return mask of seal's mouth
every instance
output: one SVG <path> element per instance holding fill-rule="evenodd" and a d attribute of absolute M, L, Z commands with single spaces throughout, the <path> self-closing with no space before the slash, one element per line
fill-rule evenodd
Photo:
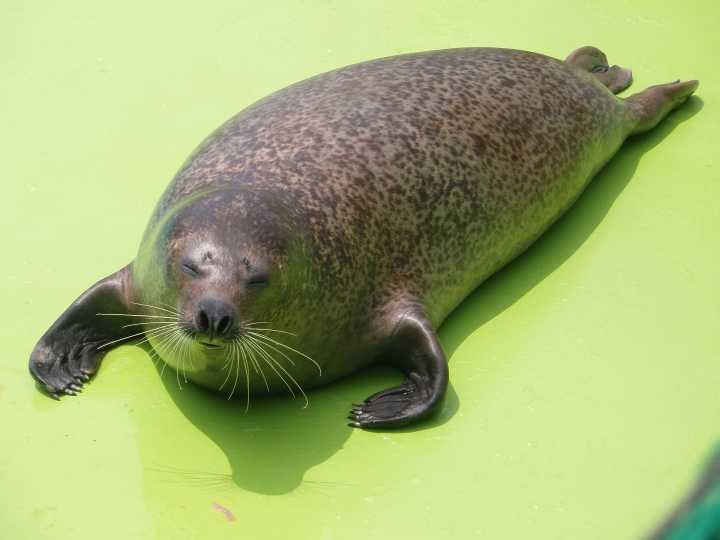
<path fill-rule="evenodd" d="M 223 345 L 208 343 L 209 342 L 200 341 L 199 343 L 206 348 L 215 350 L 218 349 L 223 349 L 224 347 Z"/>

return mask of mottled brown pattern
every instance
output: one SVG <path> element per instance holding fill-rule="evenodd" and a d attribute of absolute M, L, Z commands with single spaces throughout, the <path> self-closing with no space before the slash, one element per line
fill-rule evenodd
<path fill-rule="evenodd" d="M 176 210 L 170 210 L 201 190 L 218 190 L 208 197 L 225 198 L 223 204 L 207 209 L 206 224 L 224 224 L 226 239 L 235 238 L 229 248 L 240 254 L 243 234 L 252 230 L 254 238 L 275 226 L 285 228 L 283 249 L 287 249 L 284 297 L 265 304 L 265 314 L 299 332 L 298 342 L 327 368 L 322 383 L 370 362 L 401 305 L 421 305 L 436 328 L 457 304 L 482 281 L 528 246 L 572 203 L 595 172 L 614 154 L 632 128 L 625 103 L 589 74 L 550 57 L 515 50 L 471 48 L 421 53 L 376 60 L 332 71 L 285 88 L 242 111 L 213 133 L 185 163 L 157 206 L 136 264 L 136 275 L 147 271 L 148 248 Z M 311 385 L 318 382 L 310 369 L 302 382 Z M 273 201 L 274 206 L 246 203 L 258 199 Z M 262 311 L 248 299 L 248 313 Z"/>
<path fill-rule="evenodd" d="M 613 95 L 631 85 L 631 70 L 607 64 L 606 56 L 594 47 L 581 47 L 563 62 L 537 54 L 505 49 L 464 49 L 430 52 L 378 60 L 333 71 L 286 88 L 244 110 L 211 135 L 185 163 L 158 204 L 135 261 L 84 291 L 41 337 L 30 356 L 29 371 L 53 397 L 77 393 L 97 370 L 107 348 L 144 334 L 161 358 L 193 382 L 233 395 L 243 378 L 246 407 L 257 392 L 289 390 L 293 394 L 343 376 L 375 360 L 390 362 L 406 376 L 403 384 L 377 392 L 352 408 L 348 417 L 351 427 L 399 427 L 429 416 L 439 405 L 448 385 L 448 365 L 435 331 L 451 310 L 477 285 L 527 247 L 576 199 L 595 172 L 612 156 L 628 135 L 649 131 L 698 88 L 698 80 L 657 85 L 621 101 Z M 140 316 L 143 330 L 126 322 Z"/>

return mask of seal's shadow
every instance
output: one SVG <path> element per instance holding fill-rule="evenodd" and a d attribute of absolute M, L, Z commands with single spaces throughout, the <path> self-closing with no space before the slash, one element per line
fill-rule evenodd
<path fill-rule="evenodd" d="M 191 385 L 179 389 L 174 376 L 167 372 L 162 379 L 167 391 L 182 413 L 224 451 L 231 465 L 233 482 L 241 488 L 264 494 L 283 494 L 293 490 L 303 483 L 305 474 L 310 468 L 326 460 L 341 448 L 352 432 L 346 420 L 350 405 L 381 389 L 398 384 L 402 376 L 391 370 L 377 367 L 368 369 L 333 384 L 312 391 L 310 395 L 311 406 L 303 410 L 302 401 L 279 397 L 253 400 L 249 412 L 244 413 L 244 401 L 228 401 L 219 395 Z M 472 293 L 450 317 L 440 330 L 440 337 L 449 359 L 469 334 L 513 304 L 572 255 L 599 224 L 635 172 L 642 155 L 660 143 L 676 126 L 695 115 L 704 105 L 699 98 L 693 97 L 681 108 L 670 114 L 657 128 L 645 135 L 629 139 L 607 166 L 601 171 L 569 212 L 526 252 Z M 449 420 L 460 406 L 458 397 L 450 386 L 442 411 L 431 419 L 402 431 L 413 431 L 434 427 Z M 324 479 L 309 479 L 304 482 L 312 482 Z"/>
<path fill-rule="evenodd" d="M 401 376 L 389 369 L 376 368 L 314 390 L 309 394 L 310 406 L 303 408 L 304 400 L 300 397 L 293 399 L 288 396 L 252 397 L 249 409 L 245 413 L 245 396 L 229 401 L 223 396 L 192 384 L 177 385 L 175 371 L 166 369 L 161 379 L 170 396 L 182 413 L 226 454 L 232 471 L 232 482 L 241 488 L 268 495 L 278 495 L 290 492 L 304 482 L 309 486 L 331 483 L 328 479 L 305 475 L 310 468 L 326 460 L 340 449 L 353 431 L 346 418 L 353 402 L 360 401 L 380 389 L 401 382 Z M 199 471 L 190 471 L 197 477 L 213 475 Z M 156 365 L 157 372 L 162 372 L 161 365 Z M 451 396 L 448 403 L 457 403 Z"/>

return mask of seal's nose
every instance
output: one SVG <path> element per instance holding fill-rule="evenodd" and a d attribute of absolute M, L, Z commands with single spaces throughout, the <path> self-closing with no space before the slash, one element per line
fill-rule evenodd
<path fill-rule="evenodd" d="M 204 298 L 198 304 L 194 320 L 195 326 L 198 332 L 209 335 L 211 339 L 215 336 L 223 337 L 230 333 L 234 323 L 235 317 L 235 311 L 233 306 L 220 300 L 213 298 Z"/>

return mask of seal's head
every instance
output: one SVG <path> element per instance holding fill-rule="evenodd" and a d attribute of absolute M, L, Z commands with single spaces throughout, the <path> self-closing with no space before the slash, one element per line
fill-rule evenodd
<path fill-rule="evenodd" d="M 272 208 L 256 196 L 250 196 L 237 190 L 228 189 L 209 192 L 166 211 L 165 216 L 144 240 L 134 268 L 140 306 L 155 317 L 147 333 L 150 343 L 165 362 L 177 368 L 196 382 L 217 390 L 229 355 L 244 353 L 241 343 L 253 348 L 252 339 L 264 340 L 266 349 L 278 335 L 266 332 L 282 332 L 283 306 L 291 302 L 293 278 L 288 252 L 294 240 L 286 213 L 276 205 Z"/>

